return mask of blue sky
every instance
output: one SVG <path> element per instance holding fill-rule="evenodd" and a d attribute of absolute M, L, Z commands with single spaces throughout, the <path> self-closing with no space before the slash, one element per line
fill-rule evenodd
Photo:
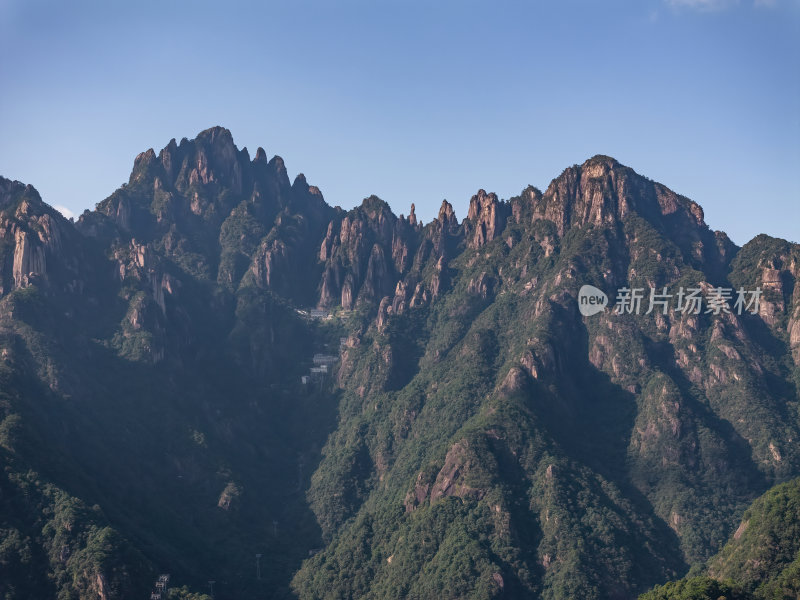
<path fill-rule="evenodd" d="M 127 180 L 136 153 L 220 124 L 230 129 L 238 146 L 283 156 L 291 177 L 302 171 L 331 204 L 351 207 L 375 193 L 405 214 L 413 201 L 421 218 L 430 220 L 446 197 L 464 217 L 469 197 L 482 187 L 508 199 L 530 183 L 544 189 L 563 169 L 596 154 L 607 154 L 702 204 L 710 227 L 725 230 L 740 245 L 761 231 L 800 242 L 800 0 L 681 0 L 509 2 L 450 2 L 374 1 L 252 3 L 246 2 L 53 2 L 0 0 L 0 174 L 37 186 L 46 201 L 77 213 L 93 206 Z"/>

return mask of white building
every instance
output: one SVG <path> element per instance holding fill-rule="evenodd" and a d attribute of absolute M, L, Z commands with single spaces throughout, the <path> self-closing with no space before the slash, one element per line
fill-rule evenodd
<path fill-rule="evenodd" d="M 323 365 L 328 366 L 332 365 L 338 361 L 338 356 L 333 355 L 329 355 L 318 353 L 313 356 L 313 362 L 315 366 Z"/>

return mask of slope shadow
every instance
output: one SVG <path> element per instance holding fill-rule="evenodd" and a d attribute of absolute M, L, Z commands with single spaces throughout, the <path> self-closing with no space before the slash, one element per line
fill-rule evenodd
<path fill-rule="evenodd" d="M 201 359 L 187 359 L 181 368 L 131 361 L 103 343 L 73 344 L 66 332 L 59 332 L 59 338 L 42 347 L 36 332 L 17 342 L 24 380 L 20 382 L 23 420 L 40 444 L 25 457 L 41 476 L 91 506 L 97 504 L 110 524 L 144 554 L 155 570 L 173 573 L 173 582 L 206 590 L 208 578 L 216 578 L 215 591 L 220 595 L 271 594 L 275 597 L 291 597 L 289 582 L 310 550 L 320 545 L 321 532 L 302 492 L 320 460 L 322 446 L 335 425 L 337 398 L 327 390 L 308 395 L 291 371 L 276 382 L 249 376 L 237 363 L 216 352 Z M 69 375 L 70 393 L 52 387 L 45 364 Z M 227 481 L 240 488 L 229 509 L 221 505 Z M 262 553 L 260 581 L 255 568 L 255 553 Z"/>
<path fill-rule="evenodd" d="M 684 573 L 688 568 L 682 553 L 678 536 L 656 512 L 651 502 L 632 482 L 628 468 L 628 449 L 637 413 L 637 401 L 635 395 L 612 381 L 609 376 L 589 362 L 588 332 L 584 326 L 566 325 L 568 334 L 560 336 L 558 363 L 561 370 L 557 380 L 544 379 L 538 382 L 538 395 L 552 398 L 552 402 L 546 403 L 537 402 L 536 411 L 560 450 L 569 458 L 591 469 L 616 486 L 638 514 L 651 522 L 653 531 L 662 544 L 658 551 L 663 563 L 654 555 L 648 557 L 642 551 L 638 568 L 639 584 L 643 589 L 664 580 L 664 570 L 678 574 Z M 558 315 L 562 324 L 574 323 L 571 314 L 564 311 Z"/>

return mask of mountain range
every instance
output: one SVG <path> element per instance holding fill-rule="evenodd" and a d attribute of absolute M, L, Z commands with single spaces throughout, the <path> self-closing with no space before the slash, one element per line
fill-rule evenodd
<path fill-rule="evenodd" d="M 761 234 L 740 248 L 723 233 L 707 227 L 701 206 L 604 155 L 566 169 L 542 191 L 530 185 L 508 201 L 479 189 L 460 222 L 447 200 L 429 224 L 395 212 L 375 195 L 349 211 L 330 206 L 302 174 L 290 181 L 282 158 L 236 148 L 230 131 L 217 127 L 137 156 L 128 182 L 75 220 L 67 220 L 28 185 L 0 177 L 0 594 L 4 598 L 110 599 L 147 598 L 159 574 L 171 574 L 170 598 L 227 598 L 487 598 L 600 599 L 710 597 L 724 587 L 747 598 L 795 598 L 800 591 L 797 478 L 800 474 L 800 245 Z M 695 290 L 707 303 L 698 311 L 647 306 L 652 293 L 679 303 L 684 290 Z M 611 300 L 605 310 L 584 317 L 578 290 L 590 284 Z M 642 311 L 613 308 L 632 289 L 642 292 Z M 739 291 L 758 298 L 743 311 L 733 304 Z M 713 296 L 727 293 L 731 301 L 713 311 Z"/>

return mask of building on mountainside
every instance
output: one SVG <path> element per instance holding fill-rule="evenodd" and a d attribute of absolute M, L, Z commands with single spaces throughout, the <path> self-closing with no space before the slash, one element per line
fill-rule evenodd
<path fill-rule="evenodd" d="M 161 574 L 157 580 L 154 585 L 154 590 L 150 594 L 150 600 L 161 600 L 167 598 L 167 593 L 169 586 L 170 574 Z"/>
<path fill-rule="evenodd" d="M 330 316 L 327 310 L 317 309 L 313 309 L 309 312 L 311 317 L 317 319 L 326 319 Z"/>
<path fill-rule="evenodd" d="M 322 365 L 326 366 L 330 366 L 338 361 L 338 356 L 333 355 L 329 355 L 318 353 L 313 356 L 313 362 L 316 367 Z"/>

